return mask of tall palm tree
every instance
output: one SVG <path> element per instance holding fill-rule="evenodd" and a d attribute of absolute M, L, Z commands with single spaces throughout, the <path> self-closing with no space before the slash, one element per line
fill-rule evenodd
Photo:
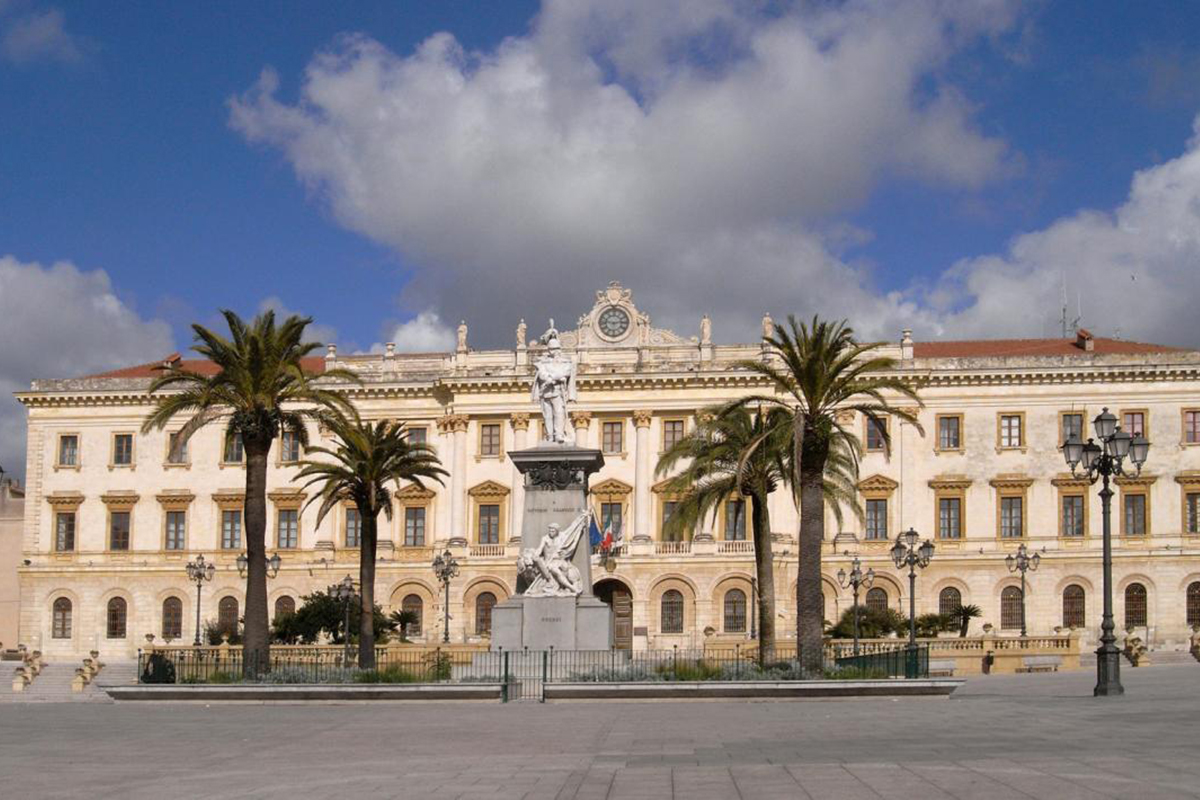
<path fill-rule="evenodd" d="M 839 450 L 857 460 L 862 444 L 840 415 L 848 410 L 862 415 L 880 431 L 886 453 L 890 446 L 890 431 L 886 422 L 891 416 L 913 425 L 924 434 L 914 412 L 890 405 L 885 393 L 902 396 L 922 405 L 913 386 L 892 373 L 896 360 L 873 352 L 881 345 L 857 341 L 852 328 L 845 321 L 829 322 L 815 317 L 808 326 L 789 314 L 787 326 L 774 324 L 774 335 L 763 338 L 772 357 L 766 361 L 744 361 L 742 366 L 767 378 L 775 394 L 745 397 L 741 403 L 760 403 L 766 408 L 783 410 L 790 417 L 793 480 L 798 492 L 800 511 L 798 559 L 797 641 L 801 665 L 812 672 L 822 668 L 821 569 L 821 548 L 824 537 L 825 477 L 831 456 L 837 459 Z"/>
<path fill-rule="evenodd" d="M 776 613 L 769 496 L 781 483 L 793 487 L 791 414 L 780 408 L 753 411 L 740 400 L 725 405 L 702 410 L 696 428 L 661 456 L 657 468 L 658 475 L 670 473 L 682 462 L 687 466 L 667 483 L 668 489 L 679 494 L 676 507 L 666 526 L 681 533 L 692 529 L 705 516 L 717 517 L 722 503 L 736 493 L 749 500 L 755 557 L 760 665 L 773 660 L 776 644 Z M 844 506 L 861 518 L 862 512 L 855 493 L 857 462 L 840 446 L 832 450 L 827 466 L 824 490 L 840 528 Z"/>
<path fill-rule="evenodd" d="M 339 393 L 313 382 L 317 376 L 305 370 L 301 359 L 323 346 L 319 343 L 303 341 L 305 329 L 312 321 L 309 317 L 290 316 L 277 328 L 273 311 L 264 312 L 247 325 L 235 312 L 221 311 L 229 327 L 230 339 L 194 323 L 195 351 L 216 365 L 216 373 L 198 372 L 176 364 L 164 367 L 164 373 L 152 382 L 148 394 L 167 390 L 157 398 L 156 406 L 143 423 L 142 430 L 161 429 L 180 414 L 189 416 L 174 441 L 172 457 L 177 457 L 193 434 L 209 423 L 226 422 L 229 436 L 240 436 L 246 463 L 244 523 L 248 564 L 244 621 L 244 667 L 248 677 L 269 669 L 269 635 L 266 581 L 266 480 L 269 450 L 281 431 L 289 431 L 304 446 L 308 441 L 305 420 L 315 418 L 321 409 L 349 408 L 349 402 Z M 322 372 L 321 378 L 357 382 L 359 378 L 345 369 Z"/>
<path fill-rule="evenodd" d="M 360 521 L 360 595 L 361 605 L 358 661 L 360 668 L 370 669 L 375 667 L 375 643 L 373 619 L 378 517 L 381 510 L 390 521 L 393 514 L 391 484 L 398 489 L 401 482 L 407 480 L 424 489 L 425 479 L 442 483 L 442 478 L 448 474 L 441 466 L 436 452 L 428 445 L 409 441 L 408 432 L 401 423 L 389 420 L 365 423 L 352 409 L 350 414 L 332 413 L 324 415 L 324 424 L 337 440 L 334 449 L 314 445 L 307 452 L 325 457 L 321 460 L 305 459 L 298 478 L 310 478 L 305 487 L 320 485 L 320 490 L 308 503 L 320 500 L 317 516 L 317 526 L 333 508 L 346 500 L 354 502 Z"/>

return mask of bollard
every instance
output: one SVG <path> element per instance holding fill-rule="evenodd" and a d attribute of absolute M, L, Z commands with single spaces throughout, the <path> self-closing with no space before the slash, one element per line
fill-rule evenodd
<path fill-rule="evenodd" d="M 508 652 L 501 650 L 503 664 L 502 685 L 502 702 L 507 703 L 510 699 L 509 692 L 510 694 L 509 656 Z"/>

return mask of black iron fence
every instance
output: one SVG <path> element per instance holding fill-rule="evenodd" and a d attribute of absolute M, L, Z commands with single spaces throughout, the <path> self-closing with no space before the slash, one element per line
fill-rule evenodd
<path fill-rule="evenodd" d="M 864 651 L 860 649 L 860 655 L 843 655 L 836 658 L 835 663 L 840 669 L 849 669 L 861 673 L 865 677 L 929 678 L 929 645 L 919 644 L 911 648 L 907 647 L 887 649 L 873 648 Z"/>

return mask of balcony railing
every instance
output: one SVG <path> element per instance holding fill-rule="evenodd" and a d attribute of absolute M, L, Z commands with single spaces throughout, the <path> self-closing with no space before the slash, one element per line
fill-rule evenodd
<path fill-rule="evenodd" d="M 470 556 L 477 557 L 503 557 L 505 554 L 505 545 L 501 544 L 485 544 L 483 545 L 471 545 L 469 552 Z"/>
<path fill-rule="evenodd" d="M 718 542 L 718 553 L 725 554 L 752 554 L 754 551 L 754 542 L 746 540 L 731 540 L 729 541 L 722 541 Z"/>
<path fill-rule="evenodd" d="M 677 542 L 655 542 L 655 554 L 664 555 L 689 554 L 691 550 L 691 542 L 685 541 Z"/>

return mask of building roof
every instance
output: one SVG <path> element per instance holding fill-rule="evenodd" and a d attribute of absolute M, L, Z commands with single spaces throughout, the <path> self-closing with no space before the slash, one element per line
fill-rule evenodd
<path fill-rule="evenodd" d="M 1083 346 L 1080 339 L 1051 338 L 1047 339 L 1008 339 L 914 342 L 914 358 L 958 358 L 1079 356 L 1089 352 L 1096 355 L 1132 355 L 1177 352 L 1184 352 L 1183 349 L 1169 346 L 1107 338 L 1095 337 L 1091 339 L 1093 347 L 1089 350 Z"/>
<path fill-rule="evenodd" d="M 218 370 L 214 363 L 205 359 L 182 359 L 178 353 L 174 353 L 161 360 L 86 376 L 86 378 L 155 378 L 164 374 L 163 367 L 167 364 L 172 364 L 182 369 L 207 376 L 215 375 Z M 322 374 L 325 368 L 325 358 L 320 356 L 301 358 L 302 369 L 311 374 Z"/>

